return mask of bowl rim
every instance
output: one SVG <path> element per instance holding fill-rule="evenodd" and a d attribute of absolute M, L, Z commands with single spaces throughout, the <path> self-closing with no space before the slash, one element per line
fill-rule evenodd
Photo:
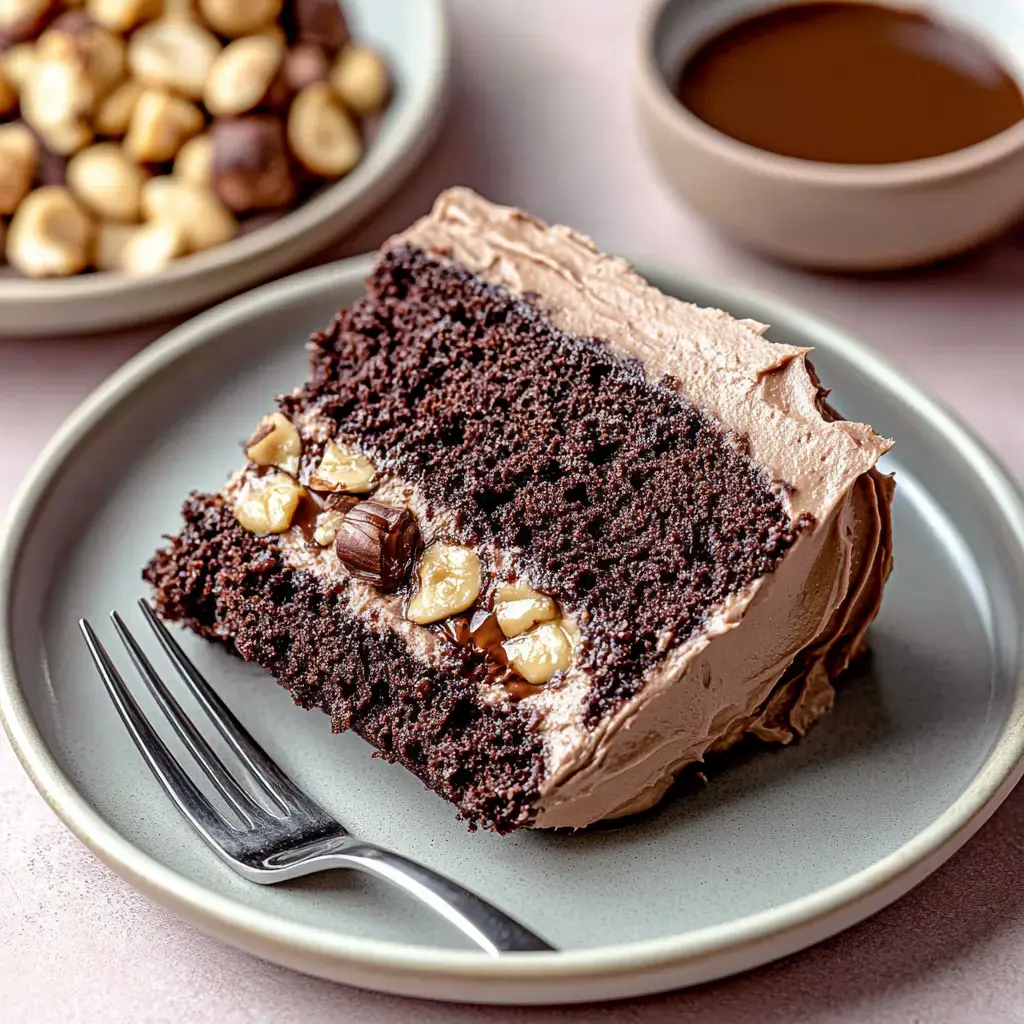
<path fill-rule="evenodd" d="M 774 153 L 738 140 L 702 121 L 675 97 L 657 59 L 656 51 L 662 17 L 668 9 L 679 4 L 682 0 L 648 0 L 642 15 L 636 39 L 636 80 L 638 92 L 665 124 L 725 160 L 738 164 L 751 173 L 804 184 L 884 190 L 930 184 L 968 176 L 1024 152 L 1024 119 L 988 138 L 950 153 L 915 160 L 884 164 L 845 164 L 811 160 Z M 773 0 L 773 6 L 784 6 L 800 0 Z"/>
<path fill-rule="evenodd" d="M 409 94 L 409 101 L 401 115 L 400 127 L 390 139 L 372 141 L 358 165 L 347 176 L 329 184 L 305 202 L 248 234 L 240 234 L 224 244 L 177 259 L 163 272 L 148 276 L 130 276 L 108 270 L 62 277 L 36 278 L 20 277 L 0 278 L 0 311 L 6 304 L 96 302 L 119 297 L 127 290 L 149 294 L 181 287 L 194 280 L 220 274 L 257 261 L 279 250 L 286 251 L 305 236 L 314 236 L 320 226 L 342 215 L 345 209 L 357 205 L 378 187 L 380 180 L 397 176 L 394 165 L 398 156 L 407 149 L 423 150 L 433 140 L 434 130 L 422 128 L 432 121 L 432 112 L 444 109 L 449 86 L 449 69 L 452 44 L 451 29 L 444 0 L 419 0 L 425 7 L 436 42 L 427 86 Z M 303 250 L 291 265 L 310 255 Z M 276 273 L 289 269 L 278 265 Z M 319 248 L 327 243 L 321 238 Z"/>

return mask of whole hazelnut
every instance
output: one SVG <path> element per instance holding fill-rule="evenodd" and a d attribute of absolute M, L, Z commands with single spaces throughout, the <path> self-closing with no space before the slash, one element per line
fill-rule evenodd
<path fill-rule="evenodd" d="M 90 264 L 94 230 L 93 222 L 65 188 L 43 187 L 29 194 L 19 206 L 10 224 L 6 248 L 8 260 L 24 274 L 31 277 L 69 276 L 81 272 Z"/>
<path fill-rule="evenodd" d="M 287 138 L 292 151 L 304 167 L 315 175 L 326 178 L 338 178 L 352 170 L 363 155 L 363 142 L 357 125 L 324 83 L 316 83 L 303 89 L 293 101 L 289 111 L 287 123 Z"/>
<path fill-rule="evenodd" d="M 233 41 L 221 52 L 211 66 L 205 82 L 203 101 L 208 112 L 215 117 L 233 117 L 251 111 L 267 102 L 269 93 L 277 80 L 285 58 L 284 42 L 270 35 L 253 35 Z"/>
<path fill-rule="evenodd" d="M 218 33 L 231 39 L 257 33 L 264 27 L 277 21 L 282 12 L 283 0 L 199 0 L 199 10 L 206 22 Z M 336 7 L 338 0 L 332 0 Z"/>
<path fill-rule="evenodd" d="M 75 198 L 93 214 L 102 220 L 131 222 L 139 219 L 142 189 L 146 178 L 146 173 L 126 156 L 121 146 L 108 142 L 87 147 L 72 157 L 67 166 L 67 184 Z"/>
<path fill-rule="evenodd" d="M 338 55 L 330 71 L 329 81 L 336 94 L 348 109 L 361 116 L 366 116 L 377 113 L 386 105 L 390 90 L 390 77 L 387 65 L 377 52 L 367 47 L 359 46 L 348 46 Z"/>
<path fill-rule="evenodd" d="M 282 19 L 290 41 L 294 43 L 309 43 L 319 46 L 332 56 L 349 42 L 350 36 L 341 5 L 335 0 L 293 0 L 287 6 Z"/>
<path fill-rule="evenodd" d="M 28 195 L 37 171 L 39 156 L 39 147 L 35 136 L 26 126 L 16 123 L 0 125 L 0 215 L 9 215 L 14 213 L 24 198 Z"/>
<path fill-rule="evenodd" d="M 275 209 L 291 205 L 296 198 L 296 186 L 290 163 L 282 123 L 272 116 L 257 116 L 233 120 L 215 121 L 212 130 L 212 186 L 219 198 L 236 213 Z"/>

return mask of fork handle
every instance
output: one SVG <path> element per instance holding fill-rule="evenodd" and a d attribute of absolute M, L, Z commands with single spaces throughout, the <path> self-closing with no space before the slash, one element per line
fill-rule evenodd
<path fill-rule="evenodd" d="M 551 951 L 556 948 L 484 899 L 450 879 L 425 866 L 387 849 L 369 843 L 353 842 L 349 838 L 338 850 L 320 853 L 315 859 L 320 862 L 317 867 L 347 867 L 360 870 L 393 883 L 446 919 L 490 955 L 496 956 L 507 952 Z"/>

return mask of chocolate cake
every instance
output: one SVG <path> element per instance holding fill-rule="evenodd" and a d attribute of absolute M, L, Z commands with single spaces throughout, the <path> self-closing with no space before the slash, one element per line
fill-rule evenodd
<path fill-rule="evenodd" d="M 185 503 L 183 528 L 145 569 L 160 612 L 269 670 L 302 707 L 326 711 L 336 732 L 352 728 L 390 760 L 402 763 L 471 821 L 504 833 L 523 826 L 578 827 L 652 807 L 683 768 L 750 736 L 782 744 L 803 733 L 832 703 L 834 681 L 861 651 L 891 565 L 891 481 L 874 468 L 890 442 L 832 412 L 802 348 L 767 342 L 761 325 L 668 298 L 584 238 L 458 189 L 442 195 L 432 214 L 383 247 L 362 300 L 312 339 L 310 382 L 280 399 L 247 446 L 247 463 L 220 494 L 193 494 Z"/>

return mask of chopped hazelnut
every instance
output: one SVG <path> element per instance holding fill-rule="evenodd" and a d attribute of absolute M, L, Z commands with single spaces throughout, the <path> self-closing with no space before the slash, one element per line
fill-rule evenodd
<path fill-rule="evenodd" d="M 164 272 L 174 259 L 187 254 L 188 250 L 185 232 L 181 224 L 165 221 L 156 221 L 136 228 L 123 244 L 119 266 L 124 273 L 135 276 L 147 276 Z"/>
<path fill-rule="evenodd" d="M 118 144 L 108 142 L 94 145 L 82 150 L 71 159 L 67 167 L 67 183 L 75 197 L 94 215 L 105 220 L 133 222 L 139 219 L 142 188 L 146 179 L 146 173 L 128 158 Z"/>
<path fill-rule="evenodd" d="M 50 59 L 76 62 L 89 83 L 96 100 L 104 96 L 125 77 L 126 69 L 126 47 L 122 38 L 97 24 L 83 11 L 73 11 L 60 16 L 39 38 L 35 46 L 35 55 L 38 62 Z"/>
<path fill-rule="evenodd" d="M 287 121 L 287 135 L 292 151 L 305 168 L 316 175 L 327 178 L 336 178 L 345 175 L 358 163 L 363 153 L 363 142 L 357 125 L 336 99 L 326 83 L 314 83 L 301 91 L 292 102 Z"/>
<path fill-rule="evenodd" d="M 92 265 L 99 271 L 113 271 L 120 270 L 124 263 L 124 253 L 129 242 L 136 232 L 143 229 L 135 224 L 112 222 L 101 222 L 97 227 L 96 232 Z"/>
<path fill-rule="evenodd" d="M 242 487 L 233 509 L 236 519 L 244 529 L 260 535 L 284 533 L 291 526 L 292 520 L 304 493 L 304 489 L 290 476 L 284 473 L 275 473 L 267 476 L 250 480 Z"/>
<path fill-rule="evenodd" d="M 125 35 L 142 23 L 160 15 L 162 6 L 162 0 L 86 0 L 85 10 L 96 22 L 113 32 Z"/>
<path fill-rule="evenodd" d="M 128 45 L 128 64 L 132 74 L 147 86 L 166 88 L 188 99 L 200 99 L 203 95 L 208 76 L 221 51 L 221 44 L 214 35 L 197 22 L 161 19 L 143 27 L 133 34 Z"/>
<path fill-rule="evenodd" d="M 212 183 L 213 149 L 213 138 L 208 132 L 188 140 L 182 147 L 174 160 L 173 172 L 175 176 L 191 184 L 210 187 Z"/>
<path fill-rule="evenodd" d="M 93 117 L 93 125 L 98 135 L 116 137 L 123 136 L 128 130 L 136 103 L 144 88 L 141 82 L 130 77 L 118 85 L 99 102 Z"/>
<path fill-rule="evenodd" d="M 233 38 L 258 33 L 260 29 L 277 21 L 281 13 L 283 4 L 282 0 L 199 0 L 199 9 L 202 16 L 214 30 L 223 36 Z M 338 0 L 331 0 L 337 5 Z"/>
<path fill-rule="evenodd" d="M 336 531 L 335 553 L 354 578 L 367 582 L 386 592 L 395 590 L 404 583 L 419 544 L 419 530 L 415 519 L 408 510 L 394 508 L 369 500 L 357 504 L 350 510 Z"/>
<path fill-rule="evenodd" d="M 334 91 L 348 109 L 361 116 L 367 116 L 378 112 L 386 105 L 390 90 L 390 77 L 387 65 L 381 56 L 374 50 L 363 46 L 348 46 L 339 54 L 330 70 L 329 81 Z"/>
<path fill-rule="evenodd" d="M 517 583 L 501 587 L 496 591 L 494 599 L 494 610 L 499 626 L 506 637 L 513 638 L 525 632 L 541 622 L 549 621 L 558 617 L 558 608 L 551 598 L 536 591 L 524 580 Z"/>
<path fill-rule="evenodd" d="M 237 222 L 230 212 L 207 187 L 194 185 L 170 175 L 165 175 L 149 179 L 145 184 L 142 193 L 142 207 L 144 215 L 151 220 L 173 223 L 179 227 L 184 235 L 187 252 L 201 251 L 230 241 L 237 232 Z"/>
<path fill-rule="evenodd" d="M 193 104 L 162 89 L 146 88 L 138 97 L 133 110 L 124 143 L 125 150 L 131 158 L 140 163 L 161 162 L 172 160 L 186 140 L 202 131 L 205 122 L 202 112 Z"/>
<path fill-rule="evenodd" d="M 92 221 L 65 188 L 43 187 L 32 192 L 21 202 L 11 222 L 6 247 L 8 260 L 24 274 L 30 277 L 70 276 L 84 270 L 90 262 L 94 228 Z"/>
<path fill-rule="evenodd" d="M 87 145 L 92 140 L 92 130 L 88 122 L 96 101 L 96 88 L 88 76 L 86 65 L 64 33 L 53 37 L 44 54 L 38 54 L 31 63 L 20 94 L 21 113 L 28 125 L 38 132 L 48 148 L 62 155 L 68 155 Z"/>
<path fill-rule="evenodd" d="M 346 449 L 332 441 L 327 444 L 319 466 L 311 477 L 309 484 L 312 489 L 334 492 L 367 493 L 373 489 L 376 481 L 376 468 L 370 460 L 360 453 Z"/>
<path fill-rule="evenodd" d="M 284 41 L 268 35 L 255 35 L 233 41 L 219 55 L 212 65 L 206 78 L 203 100 L 208 112 L 215 117 L 237 116 L 253 110 L 265 102 L 271 89 L 278 77 L 285 59 Z"/>
<path fill-rule="evenodd" d="M 548 621 L 505 642 L 503 647 L 510 664 L 528 683 L 538 685 L 548 682 L 557 672 L 567 669 L 572 661 L 572 645 L 569 637 L 558 622 Z"/>
<path fill-rule="evenodd" d="M 296 185 L 281 122 L 271 115 L 216 121 L 212 129 L 212 186 L 216 194 L 229 208 L 238 213 L 277 209 L 292 205 L 296 196 Z"/>
<path fill-rule="evenodd" d="M 256 432 L 248 443 L 246 450 L 247 458 L 258 466 L 274 466 L 294 476 L 298 474 L 302 449 L 302 439 L 297 429 L 291 421 L 279 411 L 263 418 Z"/>
<path fill-rule="evenodd" d="M 475 602 L 479 594 L 481 581 L 481 563 L 478 555 L 470 548 L 435 542 L 423 552 L 417 570 L 418 587 L 406 610 L 406 616 L 410 621 L 425 625 L 465 611 Z"/>
<path fill-rule="evenodd" d="M 29 192 L 36 174 L 39 160 L 39 148 L 35 137 L 26 126 L 16 123 L 0 125 L 0 215 L 12 215 Z"/>

